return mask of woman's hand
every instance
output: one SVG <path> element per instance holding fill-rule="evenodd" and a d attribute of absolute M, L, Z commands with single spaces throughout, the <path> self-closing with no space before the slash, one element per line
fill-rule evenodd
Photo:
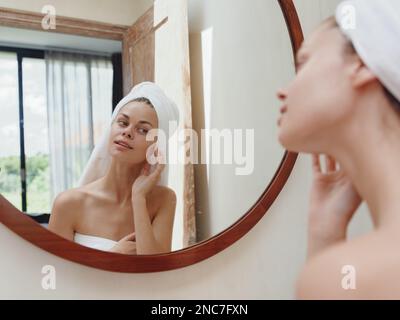
<path fill-rule="evenodd" d="M 150 192 L 160 179 L 161 173 L 165 166 L 163 159 L 163 155 L 157 150 L 156 152 L 157 160 L 158 161 L 155 170 L 150 174 L 150 164 L 146 162 L 146 164 L 144 165 L 140 175 L 133 184 L 132 189 L 132 198 L 140 197 L 144 197 Z"/>
<path fill-rule="evenodd" d="M 312 256 L 328 246 L 345 239 L 347 227 L 354 213 L 361 203 L 361 198 L 349 178 L 342 169 L 337 169 L 335 160 L 332 156 L 325 155 L 326 167 L 326 174 L 322 170 L 319 155 L 314 154 L 312 157 L 313 179 L 310 198 L 309 226 L 309 256 Z"/>
<path fill-rule="evenodd" d="M 111 252 L 123 254 L 133 255 L 136 254 L 136 250 L 135 233 L 131 233 L 120 240 L 110 251 Z"/>

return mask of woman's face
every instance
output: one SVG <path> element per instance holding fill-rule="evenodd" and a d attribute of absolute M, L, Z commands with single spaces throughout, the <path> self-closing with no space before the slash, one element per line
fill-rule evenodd
<path fill-rule="evenodd" d="M 278 96 L 282 103 L 281 111 L 283 114 L 278 122 L 279 128 L 279 141 L 287 149 L 294 152 L 314 153 L 322 152 L 329 142 L 336 138 L 341 126 L 345 124 L 351 113 L 351 108 L 354 91 L 351 84 L 351 65 L 345 57 L 345 39 L 340 30 L 329 26 L 325 24 L 319 27 L 303 44 L 297 55 L 298 73 L 292 82 L 285 88 L 278 91 Z"/>
<path fill-rule="evenodd" d="M 146 136 L 151 129 L 158 129 L 158 118 L 155 109 L 144 102 L 133 101 L 122 107 L 112 124 L 109 142 L 109 153 L 114 157 L 131 164 L 143 163 L 146 159 L 146 152 L 149 146 L 155 142 L 153 141 L 147 141 Z"/>

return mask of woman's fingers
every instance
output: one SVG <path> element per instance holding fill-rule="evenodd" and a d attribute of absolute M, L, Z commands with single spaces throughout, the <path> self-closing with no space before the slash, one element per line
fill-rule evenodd
<path fill-rule="evenodd" d="M 134 232 L 130 234 L 129 234 L 120 240 L 121 241 L 131 241 L 135 240 L 135 232 Z"/>
<path fill-rule="evenodd" d="M 159 150 L 161 149 L 157 148 L 156 147 L 155 154 L 157 161 L 157 163 L 165 164 L 165 159 L 164 154 Z"/>
<path fill-rule="evenodd" d="M 150 164 L 146 162 L 144 166 L 143 167 L 142 174 L 147 176 L 148 174 L 149 176 L 150 170 Z"/>
<path fill-rule="evenodd" d="M 315 173 L 320 173 L 322 172 L 321 167 L 320 161 L 319 154 L 312 154 L 312 168 Z"/>
<path fill-rule="evenodd" d="M 336 161 L 333 157 L 329 155 L 325 155 L 325 160 L 327 172 L 332 172 L 336 171 Z"/>
<path fill-rule="evenodd" d="M 164 155 L 160 152 L 158 148 L 156 150 L 157 163 L 156 168 L 153 173 L 154 176 L 159 176 L 165 167 Z"/>
<path fill-rule="evenodd" d="M 157 166 L 151 174 L 150 173 L 151 166 L 147 161 L 144 165 L 141 172 L 142 175 L 149 176 L 149 175 L 156 176 L 160 174 L 163 170 L 165 166 L 165 159 L 163 155 L 159 150 L 157 147 L 154 152 L 154 156 L 156 157 L 157 163 L 153 165 Z"/>
<path fill-rule="evenodd" d="M 156 169 L 150 174 L 149 178 L 155 183 L 160 179 L 161 173 L 165 165 L 161 164 L 157 164 Z"/>
<path fill-rule="evenodd" d="M 165 168 L 165 164 L 161 163 L 158 163 L 156 169 L 157 174 L 160 174 L 163 170 Z"/>
<path fill-rule="evenodd" d="M 336 163 L 336 159 L 329 155 L 324 155 L 325 159 L 325 163 L 326 171 L 327 173 L 331 172 L 335 172 L 337 170 Z M 312 164 L 313 172 L 318 173 L 322 173 L 322 168 L 319 154 L 313 154 L 312 157 Z"/>

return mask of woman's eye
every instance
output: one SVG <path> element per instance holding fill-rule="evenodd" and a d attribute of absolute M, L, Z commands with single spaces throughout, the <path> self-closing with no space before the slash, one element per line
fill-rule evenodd
<path fill-rule="evenodd" d="M 143 128 L 138 128 L 139 133 L 143 134 L 147 134 L 148 132 L 148 130 Z"/>
<path fill-rule="evenodd" d="M 128 123 L 124 121 L 120 120 L 119 119 L 118 123 L 123 125 L 126 126 L 128 125 Z"/>

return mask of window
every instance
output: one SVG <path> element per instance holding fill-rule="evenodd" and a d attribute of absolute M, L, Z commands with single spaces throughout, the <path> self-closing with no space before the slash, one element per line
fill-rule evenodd
<path fill-rule="evenodd" d="M 31 213 L 50 212 L 50 181 L 49 158 L 49 147 L 47 121 L 46 92 L 46 68 L 44 59 L 32 58 L 24 58 L 22 62 L 23 86 L 23 112 L 25 144 L 26 178 L 26 195 L 27 206 L 26 211 Z"/>
<path fill-rule="evenodd" d="M 45 51 L 0 47 L 0 193 L 8 199 L 15 207 L 31 215 L 37 215 L 50 212 L 53 198 L 60 190 L 59 185 L 54 187 L 56 179 L 56 184 L 64 185 L 65 179 L 65 171 L 70 173 L 69 163 L 65 164 L 65 168 L 59 168 L 60 162 L 54 153 L 59 151 L 58 146 L 59 142 L 55 143 L 53 138 L 54 126 L 49 127 L 49 121 L 54 119 L 54 111 L 51 115 L 48 110 L 53 111 L 55 91 L 51 91 L 52 104 L 48 104 L 49 90 L 47 86 L 47 77 L 52 75 L 46 74 L 52 69 L 46 68 L 47 57 Z M 89 81 L 90 91 L 71 95 L 61 103 L 65 109 L 64 104 L 79 111 L 82 106 L 81 101 L 91 101 L 88 105 L 94 109 L 90 126 L 94 143 L 95 145 L 106 122 L 111 116 L 112 109 L 113 77 L 113 68 L 110 62 L 94 58 L 91 63 Z M 57 124 L 70 128 L 74 128 L 74 122 L 80 122 L 79 116 L 69 113 L 70 118 L 74 115 L 77 119 L 69 118 Z M 59 179 L 62 183 L 58 183 L 55 171 L 64 172 Z M 69 157 L 72 153 L 67 152 L 63 157 Z M 61 83 L 61 89 L 66 83 Z M 55 105 L 59 106 L 58 101 Z"/>

